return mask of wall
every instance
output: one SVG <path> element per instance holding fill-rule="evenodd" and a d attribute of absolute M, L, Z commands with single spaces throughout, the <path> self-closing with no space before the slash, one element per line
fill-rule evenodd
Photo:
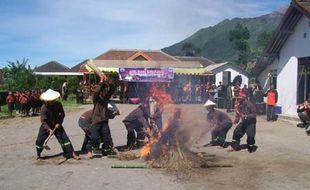
<path fill-rule="evenodd" d="M 277 59 L 269 66 L 262 72 L 258 78 L 263 86 L 268 74 L 270 69 L 277 69 L 278 78 L 277 79 L 277 88 L 279 96 L 278 105 L 282 107 L 282 113 L 290 115 L 297 115 L 296 111 L 297 107 L 297 80 L 298 58 L 310 56 L 310 19 L 304 16 L 303 16 L 295 28 L 295 32 L 290 36 L 281 50 L 279 58 Z M 304 33 L 307 33 L 307 37 L 304 39 Z"/>
<path fill-rule="evenodd" d="M 232 82 L 234 78 L 238 75 L 241 75 L 242 79 L 242 82 L 241 87 L 245 86 L 244 85 L 244 84 L 248 85 L 248 77 L 246 75 L 242 74 L 239 72 L 233 69 L 228 67 L 223 67 L 225 68 L 221 68 L 221 70 L 214 71 L 216 72 L 215 77 L 215 81 L 217 86 L 218 85 L 220 81 L 221 83 L 223 80 L 223 71 L 230 71 L 231 73 L 231 82 Z"/>

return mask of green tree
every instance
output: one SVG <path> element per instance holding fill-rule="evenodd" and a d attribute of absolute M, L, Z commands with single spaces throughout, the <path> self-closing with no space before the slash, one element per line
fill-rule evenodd
<path fill-rule="evenodd" d="M 241 24 L 242 23 L 237 23 L 233 30 L 229 31 L 229 40 L 234 43 L 234 48 L 238 53 L 238 60 L 236 61 L 238 65 L 245 69 L 249 60 L 250 50 L 249 42 L 248 41 L 250 37 L 250 33 L 247 27 Z"/>
<path fill-rule="evenodd" d="M 76 93 L 78 88 L 79 88 L 79 83 L 80 81 L 78 77 L 76 76 L 71 76 L 67 78 L 68 85 L 67 83 L 69 93 L 73 93 L 74 94 Z"/>
<path fill-rule="evenodd" d="M 273 33 L 271 30 L 271 32 L 265 31 L 261 33 L 260 33 L 257 38 L 257 40 L 258 48 L 262 51 L 268 44 L 272 37 Z"/>
<path fill-rule="evenodd" d="M 6 89 L 12 91 L 20 90 L 25 89 L 31 89 L 35 83 L 35 76 L 32 71 L 31 67 L 29 65 L 27 66 L 28 59 L 23 58 L 21 62 L 18 60 L 15 62 L 8 61 L 8 65 L 3 69 L 5 74 L 5 76 L 4 80 L 6 85 Z"/>
<path fill-rule="evenodd" d="M 61 92 L 61 88 L 64 82 L 65 80 L 66 82 L 66 77 L 64 76 L 36 76 L 36 88 L 45 89 L 50 89 L 48 88 Z"/>

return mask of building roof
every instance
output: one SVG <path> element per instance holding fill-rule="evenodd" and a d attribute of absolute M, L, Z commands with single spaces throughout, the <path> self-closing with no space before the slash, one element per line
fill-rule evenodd
<path fill-rule="evenodd" d="M 310 18 L 310 1 L 308 0 L 292 0 L 292 1 L 289 7 L 283 17 L 279 25 L 274 33 L 272 38 L 266 48 L 265 48 L 263 53 L 256 63 L 251 73 L 252 76 L 257 76 L 269 65 L 275 60 L 275 58 L 279 57 L 280 52 L 290 35 L 294 33 L 294 29 L 297 24 L 302 17 L 304 15 Z"/>
<path fill-rule="evenodd" d="M 213 64 L 206 67 L 205 68 L 205 72 L 210 73 L 210 72 L 214 74 L 216 74 L 220 72 L 225 71 L 223 70 L 229 68 L 233 69 L 238 72 L 244 74 L 242 75 L 248 76 L 248 73 L 242 69 L 235 65 L 228 62 L 224 62 L 224 63 Z"/>
<path fill-rule="evenodd" d="M 176 56 L 174 57 L 181 61 L 193 61 L 200 62 L 201 65 L 203 65 L 203 67 L 206 67 L 213 64 L 217 64 L 211 60 L 204 57 L 200 57 L 186 56 Z"/>
<path fill-rule="evenodd" d="M 71 69 L 55 61 L 51 61 L 38 67 L 34 68 L 34 74 L 39 75 L 61 75 L 65 76 L 72 75 L 76 76 L 77 75 L 82 75 L 84 74 L 78 71 L 74 72 L 71 71 Z"/>
<path fill-rule="evenodd" d="M 101 71 L 108 72 L 118 72 L 119 67 L 120 68 L 155 68 L 170 67 L 174 68 L 174 70 L 176 74 L 194 75 L 208 75 L 213 74 L 209 72 L 205 72 L 204 68 L 199 62 L 179 61 L 142 61 L 120 60 L 93 60 L 93 64 L 97 66 Z M 87 71 L 91 71 L 93 70 L 86 66 Z"/>
<path fill-rule="evenodd" d="M 160 50 L 120 50 L 112 49 L 100 55 L 93 60 L 133 60 L 138 57 L 141 56 L 145 58 L 145 60 L 154 61 L 177 61 L 177 59 L 172 56 L 165 53 Z"/>
<path fill-rule="evenodd" d="M 55 61 L 51 61 L 47 63 L 33 69 L 35 70 L 32 71 L 37 72 L 70 72 L 70 69 L 64 65 L 61 64 Z"/>
<path fill-rule="evenodd" d="M 88 60 L 87 58 L 86 60 L 82 61 L 82 62 L 74 66 L 69 70 L 72 72 L 82 72 L 86 71 L 84 66 Z"/>
<path fill-rule="evenodd" d="M 93 63 L 98 67 L 107 67 L 126 68 L 155 68 L 166 67 L 185 68 L 202 68 L 203 66 L 198 62 L 193 62 L 186 61 L 188 62 L 182 61 L 139 61 L 121 60 L 93 60 Z"/>

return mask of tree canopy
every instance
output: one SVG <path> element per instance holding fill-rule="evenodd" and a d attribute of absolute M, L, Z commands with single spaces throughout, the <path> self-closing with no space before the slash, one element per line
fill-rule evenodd
<path fill-rule="evenodd" d="M 237 23 L 233 30 L 232 29 L 229 33 L 229 40 L 234 43 L 234 48 L 237 52 L 238 50 L 238 59 L 236 62 L 240 67 L 245 69 L 249 60 L 249 56 L 251 51 L 250 48 L 249 43 L 248 41 L 250 37 L 250 33 L 247 27 L 241 24 L 242 23 Z"/>
<path fill-rule="evenodd" d="M 41 89 L 46 89 L 50 88 L 61 92 L 61 89 L 63 82 L 67 81 L 68 85 L 68 89 L 69 93 L 75 93 L 79 85 L 79 81 L 78 77 L 74 76 L 46 76 L 34 75 L 33 71 L 29 65 L 27 65 L 28 59 L 24 59 L 21 61 L 17 60 L 16 62 L 8 61 L 8 65 L 3 69 L 4 73 L 4 85 L 1 90 L 12 91 L 21 91 L 29 89 L 29 90 L 38 88 Z"/>
<path fill-rule="evenodd" d="M 27 66 L 28 59 L 23 58 L 21 62 L 18 60 L 15 62 L 8 61 L 8 65 L 3 69 L 5 76 L 4 80 L 6 85 L 6 88 L 11 91 L 21 90 L 22 89 L 28 89 L 32 88 L 36 81 L 35 79 L 35 75 L 34 75 L 30 66 Z"/>

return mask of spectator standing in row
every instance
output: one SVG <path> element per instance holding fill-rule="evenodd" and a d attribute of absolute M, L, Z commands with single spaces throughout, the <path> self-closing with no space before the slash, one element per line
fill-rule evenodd
<path fill-rule="evenodd" d="M 17 90 L 14 94 L 15 100 L 14 107 L 15 105 L 16 114 L 20 114 L 20 106 L 21 108 L 20 103 L 20 92 L 18 91 Z"/>
<path fill-rule="evenodd" d="M 226 104 L 227 112 L 230 112 L 232 110 L 233 106 L 232 97 L 233 99 L 233 87 L 232 83 L 229 83 L 228 88 L 227 86 L 226 97 Z"/>
<path fill-rule="evenodd" d="M 66 101 L 68 96 L 68 93 L 67 82 L 65 81 L 62 86 L 62 100 Z"/>
<path fill-rule="evenodd" d="M 8 106 L 9 116 L 11 117 L 14 115 L 12 115 L 14 108 L 15 97 L 14 96 L 12 93 L 13 92 L 9 92 L 7 97 L 6 98 L 6 102 Z"/>
<path fill-rule="evenodd" d="M 263 95 L 266 97 L 267 97 L 266 104 L 267 108 L 266 106 L 267 117 L 267 121 L 274 121 L 276 120 L 275 111 L 275 107 L 277 103 L 278 99 L 278 94 L 276 90 L 273 85 L 270 85 L 270 87 L 268 91 Z"/>

